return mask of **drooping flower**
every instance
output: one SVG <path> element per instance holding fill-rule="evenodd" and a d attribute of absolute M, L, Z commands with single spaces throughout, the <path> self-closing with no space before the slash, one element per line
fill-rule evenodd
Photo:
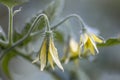
<path fill-rule="evenodd" d="M 103 43 L 104 41 L 102 37 L 101 39 L 101 37 L 94 34 L 95 33 L 86 32 L 88 31 L 83 31 L 83 32 L 80 37 L 80 43 L 82 43 L 82 51 L 81 49 L 82 53 L 81 55 L 86 56 L 90 53 L 90 54 L 95 55 L 95 53 L 99 53 L 98 49 L 97 48 L 96 43 Z"/>
<path fill-rule="evenodd" d="M 70 58 L 77 57 L 80 55 L 80 45 L 72 38 L 71 37 L 68 43 L 68 47 L 66 51 L 67 51 L 66 55 L 67 53 L 65 63 L 68 63 Z"/>
<path fill-rule="evenodd" d="M 70 48 L 70 52 L 72 57 L 76 56 L 80 54 L 80 46 L 74 39 L 70 39 L 70 45 L 69 43 Z"/>
<path fill-rule="evenodd" d="M 42 44 L 38 57 L 31 63 L 34 63 L 38 61 L 40 61 L 41 67 L 41 71 L 43 71 L 46 66 L 48 61 L 49 61 L 50 64 L 53 69 L 54 69 L 54 62 L 63 72 L 64 70 L 62 66 L 60 61 L 59 60 L 57 49 L 55 47 L 52 36 L 51 37 L 51 33 L 49 33 L 44 39 L 43 44 Z"/>

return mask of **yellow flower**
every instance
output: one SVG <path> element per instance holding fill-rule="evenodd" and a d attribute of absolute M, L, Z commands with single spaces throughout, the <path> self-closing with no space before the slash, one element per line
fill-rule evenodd
<path fill-rule="evenodd" d="M 70 45 L 69 43 L 70 49 L 70 53 L 72 57 L 76 56 L 80 54 L 80 46 L 74 39 L 70 39 Z"/>
<path fill-rule="evenodd" d="M 76 57 L 80 55 L 80 46 L 75 40 L 71 38 L 69 41 L 67 53 L 68 54 L 66 59 L 65 62 L 66 63 L 68 63 L 69 59 L 73 57 Z"/>
<path fill-rule="evenodd" d="M 59 60 L 57 49 L 55 47 L 51 36 L 48 36 L 47 38 L 46 36 L 43 42 L 42 46 L 40 50 L 39 55 L 32 63 L 34 63 L 40 60 L 41 67 L 41 71 L 43 71 L 45 67 L 45 65 L 46 67 L 48 60 L 50 64 L 53 69 L 54 69 L 54 63 L 53 63 L 54 61 L 56 65 L 63 71 L 64 71 L 64 70 Z"/>
<path fill-rule="evenodd" d="M 102 38 L 92 33 L 86 32 L 87 31 L 83 32 L 83 35 L 82 33 L 80 37 L 80 41 L 82 44 L 82 49 L 83 47 L 82 51 L 83 55 L 87 56 L 88 52 L 89 53 L 93 55 L 95 55 L 95 53 L 99 53 L 98 49 L 97 48 L 96 43 L 103 43 L 104 41 Z"/>

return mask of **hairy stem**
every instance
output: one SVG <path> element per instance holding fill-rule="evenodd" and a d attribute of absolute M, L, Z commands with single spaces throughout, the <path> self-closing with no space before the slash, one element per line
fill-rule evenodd
<path fill-rule="evenodd" d="M 4 56 L 5 55 L 6 55 L 8 51 L 9 51 L 17 46 L 30 36 L 30 34 L 33 30 L 38 22 L 41 18 L 43 16 L 46 20 L 47 31 L 51 30 L 50 29 L 49 22 L 47 16 L 45 14 L 42 14 L 38 15 L 32 24 L 27 34 L 21 39 L 16 42 L 10 47 L 1 52 L 0 61 Z"/>
<path fill-rule="evenodd" d="M 8 8 L 9 12 L 9 23 L 8 34 L 9 46 L 11 46 L 13 42 L 13 7 L 9 7 L 11 8 Z"/>
<path fill-rule="evenodd" d="M 74 17 L 78 19 L 81 27 L 81 30 L 84 30 L 85 28 L 85 24 L 81 17 L 79 15 L 75 14 L 72 14 L 68 16 L 63 19 L 58 23 L 51 28 L 51 30 L 53 30 L 57 28 L 62 24 L 68 20 Z"/>

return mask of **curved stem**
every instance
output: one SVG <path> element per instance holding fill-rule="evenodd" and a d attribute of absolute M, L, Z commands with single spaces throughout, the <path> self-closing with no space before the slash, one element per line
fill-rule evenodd
<path fill-rule="evenodd" d="M 10 47 L 1 52 L 0 60 L 5 56 L 3 55 L 7 55 L 5 53 L 9 51 L 21 43 L 30 36 L 30 34 L 39 20 L 42 16 L 46 19 L 47 30 L 49 31 L 50 29 L 49 22 L 47 16 L 45 14 L 42 14 L 38 15 L 32 24 L 28 32 L 23 38 L 16 42 Z"/>
<path fill-rule="evenodd" d="M 72 14 L 68 16 L 63 19 L 58 23 L 49 29 L 54 30 L 59 27 L 60 25 L 62 25 L 64 22 L 72 18 L 74 18 L 74 17 L 77 18 L 80 21 L 79 23 L 80 23 L 82 31 L 85 30 L 85 24 L 84 22 L 80 16 L 76 14 Z M 36 35 L 40 33 L 43 33 L 44 31 L 39 31 L 39 32 L 36 32 L 33 34 L 32 35 Z M 49 23 L 48 23 L 49 24 Z M 49 26 L 49 25 L 48 25 Z"/>
<path fill-rule="evenodd" d="M 8 77 L 9 76 L 5 76 L 7 75 L 3 72 L 2 65 L 0 63 L 0 76 L 1 74 L 0 79 L 3 80 L 9 80 Z"/>
<path fill-rule="evenodd" d="M 9 7 L 11 8 L 8 7 L 9 12 L 9 23 L 8 34 L 9 46 L 11 46 L 13 42 L 13 7 Z"/>
<path fill-rule="evenodd" d="M 43 16 L 45 17 L 46 21 L 47 31 L 50 31 L 50 25 L 49 20 L 47 16 L 47 15 L 44 14 Z"/>
<path fill-rule="evenodd" d="M 21 43 L 23 41 L 27 38 L 28 38 L 30 34 L 39 20 L 42 16 L 46 19 L 46 21 L 47 25 L 46 23 L 48 31 L 50 29 L 49 25 L 48 21 L 49 22 L 46 15 L 45 14 L 41 14 L 37 17 L 36 18 L 31 26 L 31 27 L 28 32 L 22 39 L 18 41 L 14 44 L 13 45 L 12 47 L 14 47 Z"/>
<path fill-rule="evenodd" d="M 85 24 L 81 17 L 79 15 L 75 14 L 72 14 L 66 17 L 57 24 L 50 29 L 53 30 L 55 29 L 66 21 L 69 20 L 69 19 L 74 17 L 78 19 L 80 23 L 82 31 L 83 30 L 85 29 Z"/>

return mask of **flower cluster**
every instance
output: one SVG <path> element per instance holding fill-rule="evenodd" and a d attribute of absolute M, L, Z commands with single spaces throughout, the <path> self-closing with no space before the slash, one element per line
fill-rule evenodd
<path fill-rule="evenodd" d="M 69 39 L 67 47 L 67 51 L 65 48 L 66 51 L 65 51 L 67 55 L 65 55 L 64 59 L 65 57 L 65 63 L 69 63 L 67 62 L 71 59 L 69 58 L 79 57 L 77 56 L 81 57 L 85 57 L 91 55 L 95 55 L 95 54 L 100 52 L 98 51 L 96 43 L 103 43 L 104 41 L 104 39 L 102 37 L 98 36 L 95 34 L 91 32 L 87 31 L 87 29 L 84 29 L 81 34 L 80 37 L 80 42 L 79 43 L 77 42 L 72 38 Z"/>
<path fill-rule="evenodd" d="M 85 56 L 94 55 L 99 52 L 97 48 L 97 44 L 96 46 L 97 43 L 102 43 L 104 42 L 103 38 L 100 38 L 102 37 L 96 35 L 96 34 L 89 32 L 84 24 L 82 26 L 82 33 L 80 35 L 80 41 L 79 43 L 75 41 L 72 37 L 69 38 L 67 46 L 65 53 L 66 53 L 63 58 L 63 60 L 65 63 L 69 62 L 70 59 L 76 57 L 80 56 L 81 57 Z M 47 30 L 45 35 L 46 35 L 44 39 L 41 47 L 39 51 L 39 53 L 37 57 L 32 63 L 34 63 L 38 61 L 40 61 L 41 69 L 42 72 L 48 63 L 48 61 L 51 66 L 53 70 L 54 68 L 54 62 L 63 72 L 64 70 L 59 59 L 57 50 L 54 44 L 53 40 L 53 36 L 52 32 L 53 33 L 51 29 L 50 30 L 49 22 L 47 18 L 47 17 L 48 16 L 42 15 L 45 16 L 46 19 L 48 23 L 47 26 Z M 64 22 L 66 19 L 61 22 L 60 23 Z M 75 15 L 75 17 L 79 17 L 77 16 Z M 56 26 L 55 27 L 56 29 Z"/>
<path fill-rule="evenodd" d="M 43 71 L 45 67 L 46 66 L 48 61 L 49 61 L 52 68 L 54 69 L 54 64 L 53 63 L 54 61 L 56 65 L 63 71 L 64 71 L 64 70 L 59 60 L 57 49 L 55 48 L 52 36 L 52 32 L 46 32 L 46 36 L 43 41 L 43 44 L 42 44 L 38 57 L 32 62 L 34 63 L 40 60 L 41 67 L 41 71 Z"/>
<path fill-rule="evenodd" d="M 103 43 L 104 41 L 102 37 L 101 39 L 101 37 L 96 35 L 93 33 L 87 31 L 83 31 L 83 32 L 80 37 L 80 43 L 82 43 L 82 47 L 81 52 L 82 54 L 80 55 L 86 56 L 90 54 L 95 55 L 95 53 L 99 53 L 98 49 L 97 48 L 96 43 Z"/>
<path fill-rule="evenodd" d="M 65 56 L 62 58 L 65 59 L 65 63 L 68 63 L 70 59 L 70 58 L 77 57 L 79 56 L 81 52 L 80 51 L 80 45 L 72 38 L 71 37 L 68 41 L 68 43 L 66 47 L 65 48 L 64 53 L 65 51 Z"/>

